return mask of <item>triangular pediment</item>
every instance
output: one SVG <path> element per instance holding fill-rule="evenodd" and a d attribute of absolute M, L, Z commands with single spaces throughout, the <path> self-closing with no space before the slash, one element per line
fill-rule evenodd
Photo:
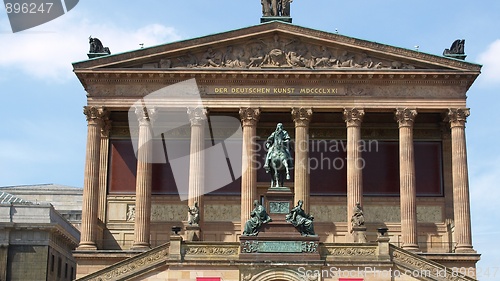
<path fill-rule="evenodd" d="M 178 70 L 203 71 L 210 70 L 219 71 L 224 69 L 233 70 L 322 70 L 332 71 L 355 70 L 363 71 L 404 70 L 434 70 L 479 71 L 481 66 L 460 60 L 422 53 L 417 51 L 405 49 L 331 33 L 315 30 L 281 22 L 271 22 L 237 30 L 181 41 L 119 54 L 102 57 L 73 64 L 76 69 L 109 69 L 150 69 L 174 71 Z"/>

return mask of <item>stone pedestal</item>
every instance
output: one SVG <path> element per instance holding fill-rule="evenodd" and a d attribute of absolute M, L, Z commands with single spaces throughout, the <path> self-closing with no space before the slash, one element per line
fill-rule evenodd
<path fill-rule="evenodd" d="M 354 241 L 352 242 L 357 243 L 367 243 L 366 232 L 367 228 L 363 226 L 356 226 L 352 227 L 352 236 Z"/>
<path fill-rule="evenodd" d="M 190 241 L 188 242 L 195 241 L 201 241 L 202 239 L 202 233 L 201 229 L 199 225 L 189 225 L 187 226 L 186 227 L 186 241 Z"/>
<path fill-rule="evenodd" d="M 285 217 L 293 207 L 293 202 L 294 196 L 290 189 L 290 188 L 285 187 L 279 188 L 270 188 L 265 195 L 266 209 L 269 215 L 274 222 L 279 222 L 277 221 L 285 222 Z"/>
<path fill-rule="evenodd" d="M 260 232 L 258 236 L 240 236 L 240 260 L 253 261 L 273 261 L 277 262 L 320 261 L 319 244 L 319 237 L 303 237 L 290 223 L 272 222 L 265 226 L 265 230 Z M 271 229 L 276 228 L 275 231 Z"/>
<path fill-rule="evenodd" d="M 181 254 L 182 246 L 182 242 L 183 240 L 181 236 L 177 235 L 172 235 L 170 238 L 170 243 L 168 257 L 169 255 L 169 260 L 179 260 L 179 262 L 182 258 L 182 252 Z"/>

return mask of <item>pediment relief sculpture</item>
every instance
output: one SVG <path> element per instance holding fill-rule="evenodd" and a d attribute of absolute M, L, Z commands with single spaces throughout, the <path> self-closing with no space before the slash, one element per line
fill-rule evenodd
<path fill-rule="evenodd" d="M 416 66 L 399 61 L 394 61 L 387 59 L 382 59 L 371 57 L 367 53 L 350 51 L 339 48 L 302 43 L 299 39 L 289 38 L 284 38 L 274 34 L 273 38 L 257 39 L 250 41 L 245 44 L 239 44 L 222 47 L 207 47 L 206 51 L 195 53 L 188 52 L 180 56 L 174 57 L 165 57 L 154 63 L 143 64 L 143 68 L 160 68 L 164 69 L 179 68 L 232 68 L 241 69 L 264 68 L 282 68 L 329 69 L 345 68 L 360 69 L 416 69 Z"/>

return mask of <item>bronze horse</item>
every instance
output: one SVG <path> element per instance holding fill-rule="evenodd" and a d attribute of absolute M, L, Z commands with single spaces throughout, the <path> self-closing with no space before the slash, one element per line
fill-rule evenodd
<path fill-rule="evenodd" d="M 271 187 L 282 187 L 285 179 L 289 180 L 290 178 L 288 161 L 286 152 L 285 151 L 285 147 L 282 138 L 277 138 L 274 144 L 271 149 L 272 149 L 270 156 L 270 160 L 271 180 Z"/>

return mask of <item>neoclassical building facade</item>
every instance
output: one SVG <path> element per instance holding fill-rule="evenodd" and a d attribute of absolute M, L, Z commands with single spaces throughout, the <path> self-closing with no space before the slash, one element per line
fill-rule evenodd
<path fill-rule="evenodd" d="M 74 71 L 87 93 L 87 104 L 84 108 L 88 129 L 80 244 L 74 254 L 78 263 L 77 277 L 87 280 L 343 280 L 338 272 L 370 267 L 360 278 L 346 280 L 393 280 L 376 272 L 414 272 L 427 269 L 434 277 L 425 278 L 407 273 L 403 280 L 472 280 L 479 256 L 472 244 L 465 126 L 469 111 L 466 102 L 467 91 L 480 73 L 480 66 L 460 59 L 429 54 L 302 27 L 278 21 L 217 34 L 74 63 Z M 265 140 L 275 129 L 280 122 L 291 137 L 293 164 L 285 190 L 270 190 L 270 175 L 262 168 L 266 157 Z M 304 210 L 313 215 L 316 237 L 303 237 L 283 218 L 300 199 L 304 202 Z M 254 199 L 262 203 L 273 219 L 255 238 L 242 237 L 243 228 L 254 207 Z M 357 203 L 364 209 L 365 229 L 359 233 L 350 222 Z M 188 211 L 196 202 L 200 208 L 199 223 L 194 227 L 188 223 Z M 458 268 L 468 276 L 456 274 Z M 180 226 L 178 233 L 171 230 Z"/>

